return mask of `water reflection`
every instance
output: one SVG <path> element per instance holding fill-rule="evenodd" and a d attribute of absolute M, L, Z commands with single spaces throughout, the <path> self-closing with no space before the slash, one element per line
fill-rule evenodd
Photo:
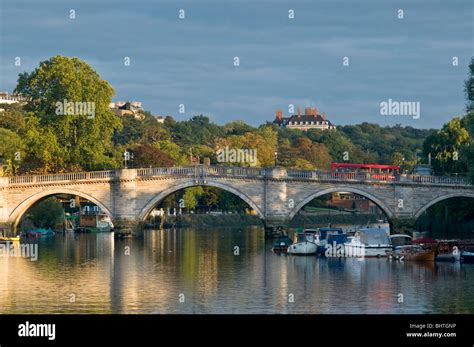
<path fill-rule="evenodd" d="M 281 256 L 271 253 L 271 243 L 265 242 L 263 230 L 257 227 L 202 230 L 185 229 L 147 232 L 142 240 L 114 240 L 113 234 L 66 234 L 38 240 L 39 260 L 35 262 L 20 258 L 0 258 L 0 312 L 5 313 L 411 313 L 474 313 L 474 293 L 472 283 L 474 266 L 455 263 L 437 263 L 391 262 L 384 259 L 349 259 Z"/>

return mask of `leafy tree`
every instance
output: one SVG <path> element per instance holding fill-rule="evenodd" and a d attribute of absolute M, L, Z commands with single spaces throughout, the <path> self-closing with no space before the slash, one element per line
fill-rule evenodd
<path fill-rule="evenodd" d="M 13 104 L 9 105 L 1 105 L 4 110 L 1 114 L 0 119 L 0 128 L 8 129 L 20 135 L 24 134 L 26 126 L 25 113 L 22 106 L 17 104 Z"/>
<path fill-rule="evenodd" d="M 242 135 L 249 132 L 255 131 L 255 128 L 247 124 L 244 121 L 238 120 L 225 124 L 224 129 L 226 135 Z"/>
<path fill-rule="evenodd" d="M 213 147 L 217 138 L 223 136 L 224 132 L 223 128 L 217 125 L 210 123 L 209 118 L 202 115 L 191 117 L 190 121 L 176 122 L 170 118 L 165 119 L 165 124 L 170 130 L 173 137 L 173 141 L 179 145 L 185 146 L 196 145 L 205 145 Z"/>
<path fill-rule="evenodd" d="M 8 129 L 0 128 L 0 164 L 6 167 L 5 169 L 0 171 L 4 171 L 3 174 L 9 175 L 13 174 L 18 170 L 21 160 L 25 154 L 25 145 L 22 139 L 14 132 Z"/>
<path fill-rule="evenodd" d="M 110 152 L 112 148 L 112 135 L 121 125 L 119 120 L 109 109 L 109 104 L 114 93 L 112 87 L 104 80 L 89 65 L 77 58 L 62 57 L 58 55 L 40 64 L 33 72 L 20 74 L 15 92 L 28 98 L 29 102 L 25 105 L 25 109 L 39 119 L 39 125 L 55 137 L 58 145 L 65 150 L 63 154 L 64 164 L 68 166 L 78 166 L 86 170 L 100 169 L 114 164 L 110 156 Z M 78 109 L 60 108 L 61 102 L 65 107 L 64 102 L 75 102 L 88 103 L 90 113 Z"/>
<path fill-rule="evenodd" d="M 277 134 L 270 126 L 265 126 L 253 132 L 248 132 L 242 135 L 232 135 L 218 139 L 216 142 L 216 151 L 229 147 L 229 149 L 242 150 L 256 150 L 257 154 L 257 159 L 256 166 L 269 167 L 274 165 L 275 156 L 275 152 L 277 148 Z M 254 163 L 244 162 L 237 163 L 226 163 L 231 166 L 250 166 Z"/>
<path fill-rule="evenodd" d="M 425 156 L 430 154 L 433 159 L 433 167 L 436 173 L 442 174 L 447 173 L 455 173 L 466 172 L 467 168 L 465 166 L 463 161 L 459 160 L 459 155 L 461 147 L 469 142 L 469 132 L 461 125 L 461 120 L 458 116 L 445 124 L 441 130 L 430 135 L 426 139 L 423 145 L 423 149 Z"/>
<path fill-rule="evenodd" d="M 471 58 L 471 61 L 469 67 L 469 72 L 467 80 L 465 82 L 465 90 L 467 102 L 466 106 L 466 110 L 469 114 L 469 112 L 474 112 L 474 58 Z"/>
<path fill-rule="evenodd" d="M 198 204 L 199 198 L 204 194 L 204 190 L 201 186 L 198 186 L 194 187 L 185 188 L 183 197 L 184 203 L 185 208 L 189 211 L 190 210 L 194 210 Z"/>
<path fill-rule="evenodd" d="M 164 152 L 172 158 L 176 164 L 177 165 L 185 165 L 189 164 L 189 160 L 187 156 L 182 152 L 182 148 L 170 140 L 162 140 L 160 141 L 156 141 L 154 144 L 155 147 Z"/>
<path fill-rule="evenodd" d="M 74 169 L 74 167 L 68 167 L 64 160 L 66 156 L 65 149 L 60 146 L 56 137 L 51 128 L 42 128 L 39 124 L 39 118 L 33 117 L 28 117 L 26 126 L 27 130 L 24 139 L 26 146 L 26 154 L 22 162 L 20 169 L 21 173 L 39 174 L 51 172 L 60 172 L 69 169 Z"/>
<path fill-rule="evenodd" d="M 132 151 L 134 156 L 134 165 L 137 167 L 163 167 L 174 166 L 175 162 L 172 157 L 163 151 L 150 144 L 140 144 L 133 147 Z"/>
<path fill-rule="evenodd" d="M 57 223 L 61 221 L 64 213 L 62 204 L 54 197 L 50 197 L 37 203 L 27 211 L 27 217 L 34 223 L 36 227 L 47 228 L 53 229 Z"/>

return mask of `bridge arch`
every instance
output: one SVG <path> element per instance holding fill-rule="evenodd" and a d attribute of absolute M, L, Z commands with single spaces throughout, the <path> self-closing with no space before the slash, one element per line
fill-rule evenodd
<path fill-rule="evenodd" d="M 418 209 L 414 215 L 414 218 L 417 219 L 428 209 L 435 204 L 441 201 L 452 198 L 461 198 L 463 197 L 470 198 L 474 199 L 474 192 L 455 192 L 457 193 L 446 194 L 439 196 L 425 204 L 419 209 Z"/>
<path fill-rule="evenodd" d="M 224 184 L 220 182 L 211 181 L 207 180 L 206 183 L 196 183 L 194 179 L 191 181 L 183 182 L 172 186 L 160 192 L 145 204 L 145 205 L 141 210 L 138 216 L 139 221 L 143 221 L 150 213 L 157 204 L 166 197 L 171 194 L 175 192 L 189 187 L 198 186 L 209 186 L 219 188 L 232 193 L 237 196 L 245 202 L 256 211 L 262 221 L 265 217 L 261 210 L 255 202 L 249 197 L 244 193 L 228 185 Z"/>
<path fill-rule="evenodd" d="M 385 203 L 378 198 L 372 194 L 366 191 L 357 188 L 341 186 L 340 187 L 336 187 L 320 190 L 311 194 L 303 200 L 293 208 L 289 215 L 289 220 L 293 219 L 294 216 L 307 204 L 314 199 L 324 195 L 336 192 L 349 192 L 357 194 L 362 196 L 372 201 L 379 206 L 381 210 L 385 213 L 388 218 L 392 218 L 393 212 Z"/>
<path fill-rule="evenodd" d="M 61 194 L 68 194 L 76 196 L 79 196 L 88 200 L 101 208 L 101 210 L 109 216 L 113 221 L 113 215 L 109 209 L 103 203 L 92 196 L 83 192 L 75 190 L 60 188 L 56 189 L 48 190 L 43 191 L 33 194 L 16 206 L 13 210 L 9 216 L 8 222 L 11 226 L 12 230 L 16 232 L 16 229 L 21 218 L 27 210 L 31 207 L 37 202 L 46 197 Z"/>

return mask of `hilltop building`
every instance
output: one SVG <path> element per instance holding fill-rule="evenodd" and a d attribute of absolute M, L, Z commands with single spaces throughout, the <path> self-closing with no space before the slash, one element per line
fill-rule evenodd
<path fill-rule="evenodd" d="M 143 117 L 140 113 L 140 111 L 144 109 L 142 109 L 142 103 L 137 101 L 128 102 L 121 101 L 117 101 L 119 102 L 113 102 L 109 104 L 109 108 L 118 116 L 133 116 L 138 119 L 142 119 Z"/>
<path fill-rule="evenodd" d="M 327 118 L 325 113 L 319 114 L 317 108 L 313 107 L 306 107 L 304 115 L 301 114 L 301 109 L 302 108 L 298 107 L 298 111 L 296 115 L 293 115 L 289 117 L 283 117 L 283 113 L 281 110 L 277 110 L 275 116 L 275 120 L 272 122 L 280 127 L 295 129 L 306 131 L 310 129 L 322 129 L 320 130 L 337 129 Z"/>
<path fill-rule="evenodd" d="M 12 94 L 11 95 L 7 92 L 0 92 L 0 104 L 7 104 L 22 103 L 27 101 L 28 100 L 24 97 L 20 95 Z"/>

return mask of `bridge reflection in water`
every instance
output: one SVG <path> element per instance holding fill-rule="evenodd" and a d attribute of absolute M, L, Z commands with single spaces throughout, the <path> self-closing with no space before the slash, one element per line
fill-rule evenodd
<path fill-rule="evenodd" d="M 265 241 L 263 228 L 250 227 L 243 229 L 230 228 L 203 230 L 188 229 L 146 232 L 143 240 L 115 240 L 110 233 L 81 235 L 67 234 L 39 240 L 39 261 L 16 258 L 0 258 L 0 312 L 5 313 L 474 313 L 474 298 L 471 287 L 474 274 L 474 266 L 448 263 L 431 264 L 390 262 L 385 259 L 323 259 L 312 257 L 277 256 L 271 252 L 271 244 Z M 403 303 L 398 302 L 399 294 L 403 294 Z M 295 302 L 288 302 L 291 294 Z M 235 256 L 235 246 L 240 250 Z"/>

